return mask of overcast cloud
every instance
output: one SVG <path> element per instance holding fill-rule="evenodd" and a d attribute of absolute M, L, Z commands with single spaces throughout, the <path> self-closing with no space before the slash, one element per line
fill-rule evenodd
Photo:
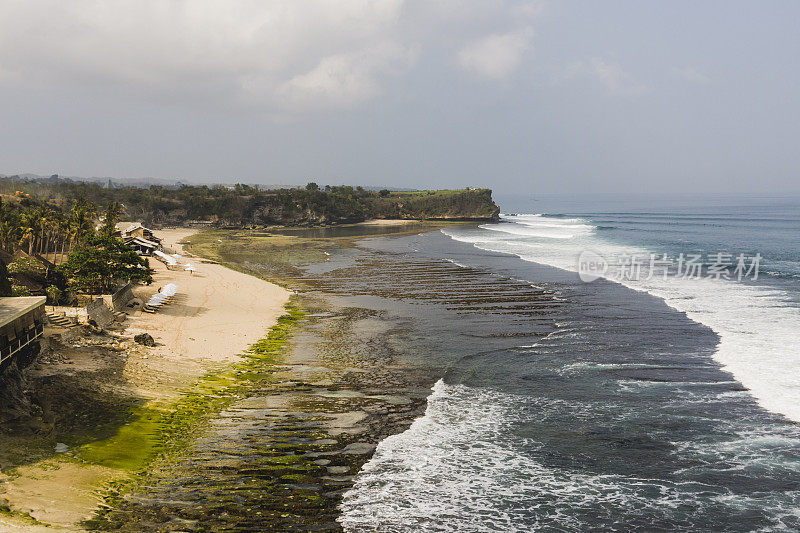
<path fill-rule="evenodd" d="M 177 178 L 189 181 L 236 181 L 270 183 L 345 183 L 412 187 L 484 185 L 507 192 L 629 191 L 678 192 L 691 188 L 700 192 L 800 192 L 798 151 L 800 38 L 794 27 L 800 8 L 796 2 L 615 2 L 347 0 L 328 1 L 276 0 L 148 0 L 88 1 L 0 0 L 0 173 L 33 172 L 43 174 Z"/>

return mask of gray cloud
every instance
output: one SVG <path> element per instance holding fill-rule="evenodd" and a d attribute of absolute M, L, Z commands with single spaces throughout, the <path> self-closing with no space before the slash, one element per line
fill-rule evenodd
<path fill-rule="evenodd" d="M 270 1 L 236 0 L 125 0 L 110 2 L 34 0 L 4 2 L 0 27 L 0 83 L 112 84 L 123 88 L 125 92 L 142 95 L 180 93 L 186 99 L 214 100 L 223 105 L 254 106 L 276 111 L 298 113 L 335 108 L 350 108 L 379 94 L 386 82 L 412 68 L 422 48 L 438 40 L 444 31 L 457 41 L 459 29 L 444 12 L 427 12 L 426 33 L 420 34 L 406 15 L 414 6 L 404 0 Z M 527 39 L 523 33 L 489 37 L 467 49 L 464 61 L 485 75 L 505 74 L 516 66 Z M 494 10 L 501 13 L 508 8 L 499 1 Z"/>
<path fill-rule="evenodd" d="M 646 191 L 800 191 L 796 140 L 800 135 L 800 75 L 794 65 L 800 52 L 800 37 L 793 24 L 800 15 L 800 4 L 763 5 L 741 0 L 718 2 L 565 2 L 501 0 L 0 0 L 0 172 L 127 177 L 178 177 L 187 181 L 240 181 L 270 183 L 347 183 L 420 187 L 490 186 L 503 191 L 628 191 L 634 186 Z"/>
<path fill-rule="evenodd" d="M 533 33 L 532 28 L 528 27 L 521 30 L 500 34 L 489 35 L 469 43 L 461 49 L 458 55 L 458 60 L 462 67 L 483 77 L 494 79 L 502 79 L 507 77 L 519 67 L 524 55 L 532 49 L 531 41 Z"/>
<path fill-rule="evenodd" d="M 633 75 L 622 68 L 618 63 L 596 57 L 589 60 L 572 63 L 556 75 L 556 81 L 572 80 L 581 77 L 586 77 L 599 83 L 610 93 L 615 95 L 630 96 L 640 95 L 648 91 L 648 87 Z"/>
<path fill-rule="evenodd" d="M 710 77 L 696 68 L 691 66 L 687 66 L 682 68 L 673 68 L 672 73 L 674 76 L 688 82 L 704 84 L 711 81 Z"/>

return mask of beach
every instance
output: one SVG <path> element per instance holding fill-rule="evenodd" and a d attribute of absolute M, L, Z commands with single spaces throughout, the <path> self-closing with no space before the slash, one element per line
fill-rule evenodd
<path fill-rule="evenodd" d="M 160 262 L 151 257 L 150 265 L 157 270 L 148 293 L 170 282 L 178 284 L 178 294 L 175 302 L 154 314 L 140 313 L 126 324 L 129 333 L 147 332 L 155 338 L 156 345 L 148 354 L 148 359 L 139 359 L 137 370 L 145 380 L 150 376 L 174 375 L 171 379 L 158 378 L 167 385 L 191 381 L 210 370 L 240 360 L 239 354 L 263 336 L 283 312 L 290 295 L 288 290 L 261 279 L 200 258 L 186 257 L 183 262 L 193 264 L 198 270 L 192 273 L 182 270 L 169 270 Z M 181 242 L 197 232 L 192 229 L 167 229 L 160 232 L 164 240 L 164 245 L 180 254 L 184 251 Z M 171 394 L 157 385 L 149 388 L 145 385 L 142 394 Z"/>
<path fill-rule="evenodd" d="M 324 268 L 352 254 L 357 236 L 382 236 L 386 231 L 412 234 L 431 225 L 377 223 L 333 229 L 280 233 L 239 232 L 233 239 L 230 232 L 208 231 L 195 243 L 192 229 L 163 230 L 164 244 L 198 271 L 170 270 L 151 258 L 155 271 L 153 284 L 133 291 L 143 300 L 169 282 L 179 286 L 175 301 L 154 314 L 138 312 L 126 320 L 121 329 L 96 333 L 87 326 L 70 330 L 48 329 L 48 346 L 30 376 L 38 403 L 45 405 L 41 434 L 21 435 L 3 441 L 24 456 L 3 457 L 2 495 L 10 512 L 0 514 L 0 527 L 30 531 L 105 529 L 129 531 L 211 528 L 311 528 L 340 529 L 338 505 L 361 467 L 384 438 L 407 429 L 423 412 L 435 375 L 428 370 L 401 362 L 403 338 L 412 333 L 407 324 L 385 311 L 340 296 L 339 290 L 317 284 L 301 273 L 306 268 Z M 146 452 L 165 415 L 168 434 L 185 422 L 189 430 L 167 442 L 168 453 Z M 152 334 L 156 345 L 148 348 L 132 342 L 134 334 Z M 260 341 L 276 348 L 265 357 L 247 351 Z M 282 280 L 287 289 L 261 279 L 265 272 Z M 67 453 L 54 454 L 55 444 L 69 442 Z M 343 290 L 352 285 L 349 273 Z"/>
<path fill-rule="evenodd" d="M 80 398 L 80 405 L 74 405 L 74 412 L 85 414 L 84 422 L 70 420 L 69 425 L 82 426 L 87 420 L 98 419 L 101 434 L 114 434 L 104 425 L 121 423 L 111 411 L 146 406 L 152 402 L 162 402 L 177 398 L 203 374 L 239 360 L 239 354 L 265 334 L 283 312 L 290 295 L 289 291 L 266 281 L 211 262 L 191 259 L 198 271 L 170 270 L 151 257 L 150 264 L 156 270 L 152 286 L 136 288 L 136 294 L 144 299 L 166 283 L 177 283 L 178 294 L 174 303 L 154 314 L 136 312 L 121 325 L 125 328 L 104 335 L 84 336 L 58 328 L 48 328 L 47 334 L 52 340 L 41 362 L 31 370 L 30 381 L 45 409 L 38 430 L 26 435 L 2 435 L 3 450 L 0 495 L 9 511 L 0 515 L 0 529 L 33 531 L 37 528 L 79 530 L 81 521 L 90 517 L 101 501 L 99 491 L 108 482 L 126 475 L 126 471 L 81 460 L 69 453 L 57 454 L 47 450 L 61 418 L 69 418 L 73 398 Z M 181 253 L 180 241 L 195 232 L 191 228 L 161 231 L 167 245 Z M 157 345 L 151 348 L 135 344 L 131 338 L 142 331 L 152 335 Z M 93 435 L 77 428 L 82 440 L 91 440 Z"/>
<path fill-rule="evenodd" d="M 153 288 L 172 280 L 192 294 L 154 315 L 132 317 L 125 333 L 51 333 L 51 348 L 37 367 L 37 393 L 64 401 L 45 410 L 72 433 L 72 441 L 45 441 L 49 448 L 30 462 L 2 454 L 10 513 L 0 524 L 52 525 L 69 530 L 162 531 L 240 530 L 523 531 L 549 526 L 566 530 L 601 529 L 618 522 L 632 529 L 750 530 L 781 525 L 796 527 L 797 428 L 779 415 L 762 409 L 750 391 L 715 360 L 721 335 L 656 296 L 603 279 L 581 284 L 572 271 L 545 263 L 546 254 L 570 254 L 573 245 L 565 233 L 592 240 L 587 221 L 529 215 L 519 223 L 445 225 L 364 225 L 165 233 L 168 243 L 199 268 L 196 274 L 158 270 Z M 125 439 L 155 430 L 168 436 L 160 453 L 136 459 Z M 283 298 L 257 311 L 271 317 L 271 328 L 250 319 L 259 287 Z M 229 334 L 209 318 L 211 307 L 226 309 L 217 320 L 250 324 Z M 552 234 L 534 262 L 524 255 L 524 243 Z M 146 349 L 129 340 L 138 331 L 151 332 L 159 345 Z M 70 452 L 54 455 L 55 442 L 68 442 Z M 204 350 L 226 334 L 225 349 Z M 159 405 L 160 426 L 147 423 Z M 521 241 L 515 254 L 506 232 Z M 139 417 L 114 418 L 120 408 Z M 266 283 L 256 277 L 280 281 L 282 289 Z M 100 428 L 77 438 L 83 426 Z"/>
<path fill-rule="evenodd" d="M 435 376 L 428 370 L 402 362 L 403 339 L 414 332 L 393 314 L 344 295 L 349 293 L 350 274 L 342 281 L 345 293 L 323 286 L 303 275 L 303 271 L 330 268 L 360 251 L 352 245 L 355 234 L 367 236 L 384 233 L 379 224 L 339 228 L 277 229 L 272 233 L 261 231 L 206 231 L 201 238 L 190 238 L 189 251 L 219 260 L 256 275 L 277 274 L 296 293 L 288 311 L 299 319 L 287 332 L 291 341 L 267 359 L 246 360 L 239 368 L 235 396 L 210 417 L 180 457 L 153 463 L 147 477 L 94 523 L 108 529 L 128 531 L 181 529 L 186 530 L 267 530 L 341 530 L 339 505 L 345 492 L 349 491 L 360 469 L 384 438 L 407 429 L 423 412 Z M 420 229 L 410 225 L 407 234 Z"/>

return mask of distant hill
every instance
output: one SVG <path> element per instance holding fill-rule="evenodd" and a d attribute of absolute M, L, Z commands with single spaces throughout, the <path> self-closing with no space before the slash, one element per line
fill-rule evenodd
<path fill-rule="evenodd" d="M 28 173 L 20 174 L 0 174 L 0 178 L 5 178 L 15 181 L 32 181 L 42 183 L 79 182 L 98 183 L 106 187 L 110 183 L 115 187 L 123 187 L 127 186 L 142 187 L 148 187 L 152 185 L 158 185 L 170 187 L 179 187 L 181 184 L 180 180 L 173 179 L 153 178 L 128 178 L 94 177 L 62 176 L 55 174 L 46 176 Z"/>
<path fill-rule="evenodd" d="M 80 198 L 96 203 L 102 210 L 111 200 L 123 204 L 125 218 L 156 225 L 200 223 L 221 226 L 243 227 L 277 225 L 320 225 L 358 222 L 370 219 L 470 220 L 497 220 L 500 208 L 494 203 L 490 189 L 471 189 L 436 191 L 413 191 L 344 186 L 328 186 L 320 188 L 314 184 L 301 188 L 265 189 L 251 185 L 215 186 L 175 184 L 167 185 L 132 186 L 109 180 L 85 181 L 55 176 L 33 177 L 13 176 L 0 178 L 0 194 L 16 195 L 18 191 L 54 204 L 67 205 Z"/>

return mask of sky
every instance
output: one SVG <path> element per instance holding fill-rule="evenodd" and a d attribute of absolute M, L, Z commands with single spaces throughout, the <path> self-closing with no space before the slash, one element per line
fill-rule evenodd
<path fill-rule="evenodd" d="M 0 173 L 176 179 L 193 183 L 342 184 L 427 188 L 491 187 L 500 194 L 598 193 L 779 195 L 800 193 L 800 1 L 680 1 L 342 0 L 330 1 L 282 0 L 0 0 Z"/>

